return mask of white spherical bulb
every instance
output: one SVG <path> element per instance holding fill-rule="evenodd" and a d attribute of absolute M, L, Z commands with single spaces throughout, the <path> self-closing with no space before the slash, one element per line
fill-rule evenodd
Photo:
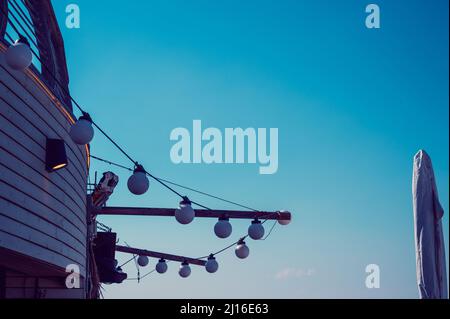
<path fill-rule="evenodd" d="M 148 265 L 149 261 L 148 257 L 146 256 L 139 256 L 137 262 L 139 266 L 144 267 Z"/>
<path fill-rule="evenodd" d="M 281 225 L 286 225 L 290 224 L 291 220 L 278 220 L 278 223 Z"/>
<path fill-rule="evenodd" d="M 166 272 L 168 267 L 166 262 L 164 260 L 160 260 L 157 264 L 155 268 L 158 273 L 162 274 Z"/>
<path fill-rule="evenodd" d="M 5 58 L 7 63 L 12 69 L 17 70 L 24 70 L 31 65 L 32 61 L 32 53 L 30 47 L 26 44 L 17 41 L 7 49 Z"/>
<path fill-rule="evenodd" d="M 232 226 L 230 222 L 228 220 L 224 219 L 220 219 L 215 225 L 214 227 L 214 231 L 217 237 L 222 238 L 226 238 L 230 236 L 232 232 Z"/>
<path fill-rule="evenodd" d="M 205 265 L 205 267 L 206 271 L 210 273 L 214 273 L 218 270 L 219 266 L 218 263 L 214 257 L 209 257 Z"/>
<path fill-rule="evenodd" d="M 186 204 L 180 203 L 180 207 L 179 208 L 175 210 L 175 217 L 178 222 L 182 224 L 188 224 L 193 221 L 193 220 L 195 216 L 195 212 L 193 208 L 192 208 L 190 204 Z"/>
<path fill-rule="evenodd" d="M 81 145 L 89 144 L 92 140 L 94 135 L 94 130 L 91 122 L 85 119 L 80 119 L 77 121 L 71 126 L 69 134 L 72 139 L 76 144 Z"/>
<path fill-rule="evenodd" d="M 287 224 L 291 223 L 292 217 L 290 219 L 282 220 L 278 220 L 278 223 L 281 225 L 289 225 Z M 280 211 L 280 213 L 284 213 L 286 211 Z"/>
<path fill-rule="evenodd" d="M 127 182 L 127 185 L 130 192 L 136 195 L 141 195 L 145 193 L 148 190 L 149 186 L 149 181 L 147 177 L 145 172 L 139 171 L 135 171 L 129 178 Z"/>
<path fill-rule="evenodd" d="M 191 269 L 189 265 L 184 263 L 180 266 L 179 271 L 179 275 L 183 278 L 184 278 L 188 277 L 191 273 Z"/>
<path fill-rule="evenodd" d="M 248 233 L 249 237 L 255 240 L 257 240 L 261 239 L 264 235 L 265 231 L 263 225 L 258 221 L 253 221 L 251 225 L 250 225 L 248 229 Z"/>
<path fill-rule="evenodd" d="M 240 243 L 242 244 L 238 244 L 235 249 L 235 253 L 238 258 L 243 259 L 247 258 L 249 254 L 249 250 L 248 246 L 244 243 Z"/>

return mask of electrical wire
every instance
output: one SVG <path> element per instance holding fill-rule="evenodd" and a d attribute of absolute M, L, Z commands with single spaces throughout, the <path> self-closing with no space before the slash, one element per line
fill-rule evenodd
<path fill-rule="evenodd" d="M 132 172 L 134 170 L 130 168 L 123 165 L 118 164 L 102 158 L 100 158 L 91 154 L 90 153 L 90 157 L 93 159 L 104 162 L 110 165 L 118 167 Z"/>
<path fill-rule="evenodd" d="M 36 34 L 34 30 L 33 23 L 31 20 L 25 13 L 21 7 L 16 1 L 17 0 L 9 0 L 9 2 L 17 13 L 18 13 L 21 18 L 25 23 L 30 31 L 32 32 L 35 37 L 36 35 Z"/>
<path fill-rule="evenodd" d="M 190 187 L 182 185 L 164 178 L 156 177 L 154 177 L 168 184 L 181 188 L 200 194 L 209 197 L 237 206 L 243 208 L 248 209 L 255 212 L 259 212 L 259 210 L 257 210 L 248 206 L 243 205 L 239 203 L 222 198 Z M 134 171 L 130 168 L 125 166 L 93 155 L 90 155 L 90 157 L 96 160 L 104 162 L 110 165 L 118 167 L 129 171 Z"/>
<path fill-rule="evenodd" d="M 175 183 L 166 179 L 164 179 L 165 182 L 181 188 L 184 188 L 194 192 L 223 201 L 229 203 L 258 212 L 257 210 L 244 205 L 227 200 L 207 193 L 188 187 Z M 108 164 L 114 166 L 130 171 L 134 171 L 132 169 L 123 165 L 101 158 L 91 154 L 91 158 Z M 248 235 L 245 235 L 238 240 L 214 253 L 211 254 L 215 256 L 231 248 L 248 237 Z M 277 223 L 277 220 L 275 220 L 268 233 L 262 240 L 266 240 L 271 234 Z M 264 218 L 265 214 L 259 219 L 264 219 L 261 223 L 262 224 L 266 223 L 269 220 Z M 195 258 L 201 260 L 209 257 L 209 254 L 201 257 Z"/>
<path fill-rule="evenodd" d="M 87 114 L 83 109 L 78 103 L 70 94 L 66 88 L 62 85 L 50 69 L 46 65 L 35 51 L 30 47 L 32 54 L 37 58 L 40 63 L 46 70 L 63 91 L 66 94 L 79 110 L 83 114 Z M 136 161 L 120 146 L 94 121 L 92 121 L 92 125 L 98 129 L 116 148 L 136 166 L 140 164 Z M 175 190 L 164 182 L 153 175 L 149 172 L 145 170 L 146 175 L 147 175 L 184 200 L 185 196 Z M 3 14 L 6 16 L 9 23 L 13 28 L 18 35 L 22 36 L 20 32 L 17 28 L 12 22 L 6 12 L 2 9 Z M 21 23 L 11 14 L 16 21 L 21 27 L 24 32 L 31 38 L 27 31 L 26 31 Z M 212 210 L 212 209 L 197 202 L 191 201 L 193 203 L 208 210 Z M 6 31 L 5 33 L 13 42 L 12 38 Z"/>
<path fill-rule="evenodd" d="M 21 24 L 16 16 L 12 11 L 13 10 L 8 9 L 8 12 L 11 17 L 12 17 L 25 33 L 28 39 L 33 43 L 36 48 L 38 48 L 37 42 L 36 41 L 28 32 L 26 28 Z M 11 21 L 8 16 L 8 19 L 10 23 L 11 26 L 14 30 L 19 36 L 23 34 L 17 29 L 17 28 Z"/>
<path fill-rule="evenodd" d="M 144 172 L 153 179 L 175 194 L 182 198 L 186 197 L 175 190 L 171 187 L 166 184 L 170 184 L 182 188 L 193 191 L 206 196 L 213 198 L 248 209 L 253 211 L 258 212 L 256 209 L 234 202 L 203 192 L 169 181 L 157 177 L 147 171 Z M 48 72 L 64 92 L 69 96 L 72 101 L 83 114 L 86 113 L 80 105 L 74 99 L 66 89 L 59 81 L 43 62 L 36 52 L 30 48 L 32 52 L 42 65 Z M 104 131 L 92 120 L 92 124 L 115 146 L 137 167 L 138 163 L 126 152 Z M 194 204 L 200 207 L 210 210 L 213 210 L 206 206 L 195 201 L 190 201 Z M 28 37 L 32 38 L 20 22 L 11 14 L 16 21 L 26 33 Z M 21 34 L 8 17 L 10 23 L 19 35 Z M 2 10 L 4 14 L 6 13 Z M 34 42 L 36 46 L 38 45 Z M 108 163 L 112 164 L 111 162 Z"/>
<path fill-rule="evenodd" d="M 267 235 L 263 238 L 260 240 L 266 240 L 271 234 L 273 230 L 276 226 L 278 222 L 279 221 L 275 220 Z"/>
<path fill-rule="evenodd" d="M 188 190 L 225 202 L 244 208 L 257 212 L 260 212 L 253 208 L 213 195 L 189 187 L 164 179 L 159 178 L 146 171 L 145 172 L 147 175 L 181 198 L 186 198 L 167 184 Z M 78 103 L 70 94 L 66 88 L 62 85 L 56 77 L 43 62 L 38 54 L 30 47 L 30 50 L 37 59 L 63 91 L 70 99 L 82 114 L 87 114 Z M 92 121 L 92 124 L 126 157 L 136 166 L 139 164 L 99 126 L 96 122 Z M 245 235 L 237 241 L 214 253 L 211 255 L 218 255 L 246 239 L 249 235 Z M 36 47 L 38 47 L 35 41 L 19 21 L 17 17 L 9 10 L 12 17 L 30 39 Z M 90 157 L 127 170 L 133 171 L 131 168 L 105 160 L 92 155 Z M 2 9 L 2 13 L 6 17 L 14 31 L 20 36 L 22 36 L 21 32 L 18 29 L 12 22 L 7 13 Z M 132 260 L 134 260 L 138 269 L 138 281 L 155 271 L 153 270 L 141 277 L 139 275 L 139 269 L 134 254 L 132 258 L 121 266 L 125 265 Z M 30 29 L 34 33 L 24 18 L 26 16 L 22 10 L 23 17 L 14 5 L 13 7 L 21 18 Z M 268 234 L 263 240 L 267 239 L 272 232 L 276 224 L 276 220 Z M 194 204 L 209 210 L 211 209 L 194 201 L 190 201 Z M 110 231 L 112 229 L 98 222 L 99 225 Z M 13 42 L 13 38 L 5 31 L 6 36 Z M 198 259 L 204 259 L 210 256 L 209 255 L 197 258 Z M 269 219 L 266 219 L 261 223 L 263 224 Z"/>

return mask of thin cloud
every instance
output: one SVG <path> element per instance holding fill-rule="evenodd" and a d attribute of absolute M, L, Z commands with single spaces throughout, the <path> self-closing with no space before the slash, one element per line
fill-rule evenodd
<path fill-rule="evenodd" d="M 307 269 L 297 268 L 284 268 L 276 273 L 275 275 L 275 279 L 280 280 L 285 280 L 291 278 L 297 278 L 308 277 L 312 276 L 316 273 L 315 269 L 311 268 Z"/>

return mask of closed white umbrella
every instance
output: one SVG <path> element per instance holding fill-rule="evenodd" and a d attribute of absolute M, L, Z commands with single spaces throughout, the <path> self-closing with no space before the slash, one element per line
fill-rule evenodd
<path fill-rule="evenodd" d="M 448 299 L 446 271 L 446 265 L 444 241 L 442 227 L 442 219 L 444 211 L 439 202 L 438 195 L 431 159 L 425 151 L 421 150 L 414 156 L 412 193 L 413 191 L 413 202 L 415 237 L 416 261 L 416 270 L 420 299 Z"/>

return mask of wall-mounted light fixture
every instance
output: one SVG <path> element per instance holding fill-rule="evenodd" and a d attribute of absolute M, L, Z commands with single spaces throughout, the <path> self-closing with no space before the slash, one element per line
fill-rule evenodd
<path fill-rule="evenodd" d="M 60 169 L 68 165 L 68 164 L 64 141 L 60 139 L 51 139 L 47 138 L 46 145 L 46 169 L 49 173 Z"/>

